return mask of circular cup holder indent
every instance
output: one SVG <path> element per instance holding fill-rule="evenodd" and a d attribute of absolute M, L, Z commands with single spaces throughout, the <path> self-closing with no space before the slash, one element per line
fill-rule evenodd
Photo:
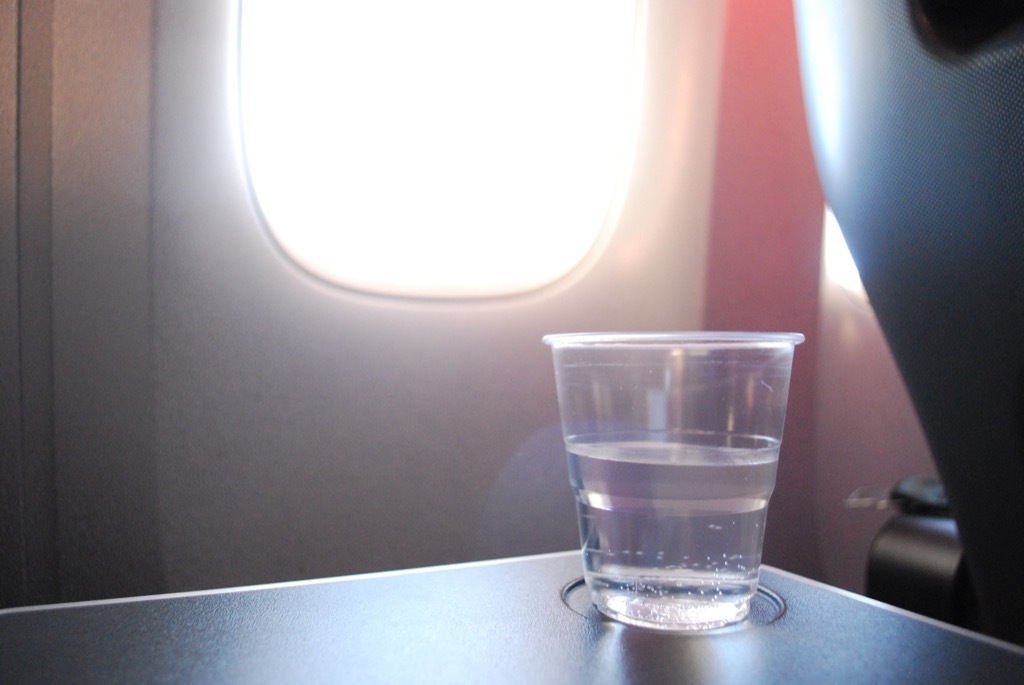
<path fill-rule="evenodd" d="M 736 629 L 746 626 L 766 626 L 778 620 L 787 610 L 783 598 L 775 592 L 759 585 L 750 603 L 750 611 L 747 617 L 736 624 L 706 631 L 693 631 L 696 632 L 713 632 Z M 612 618 L 604 617 L 592 603 L 590 593 L 583 578 L 578 578 L 565 586 L 562 591 L 562 602 L 574 612 L 590 620 L 597 622 L 614 622 Z M 679 631 L 679 634 L 689 634 L 684 631 Z"/>

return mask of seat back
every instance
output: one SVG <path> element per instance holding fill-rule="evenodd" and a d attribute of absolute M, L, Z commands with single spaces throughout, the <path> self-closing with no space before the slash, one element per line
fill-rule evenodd
<path fill-rule="evenodd" d="M 794 0 L 810 128 L 823 187 L 846 238 L 879 321 L 912 397 L 952 506 L 979 601 L 983 630 L 1024 644 L 1024 583 L 1019 582 L 1024 556 L 1024 362 L 1024 26 L 1010 4 L 925 0 Z"/>

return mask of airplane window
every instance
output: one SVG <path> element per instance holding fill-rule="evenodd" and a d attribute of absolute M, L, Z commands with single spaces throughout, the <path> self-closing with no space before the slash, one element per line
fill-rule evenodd
<path fill-rule="evenodd" d="M 824 256 L 824 266 L 827 277 L 833 282 L 867 301 L 867 296 L 855 262 L 850 252 L 837 220 L 831 209 L 827 207 L 825 213 L 823 246 Z"/>
<path fill-rule="evenodd" d="M 507 295 L 532 290 L 559 279 L 599 249 L 611 226 L 631 167 L 642 74 L 643 0 L 431 0 L 325 2 L 317 0 L 243 0 L 241 8 L 239 109 L 245 158 L 254 195 L 272 236 L 293 260 L 323 280 L 359 290 L 392 295 L 448 298 Z"/>

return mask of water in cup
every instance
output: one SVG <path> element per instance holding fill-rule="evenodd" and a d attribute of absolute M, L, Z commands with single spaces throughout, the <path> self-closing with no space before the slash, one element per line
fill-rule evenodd
<path fill-rule="evenodd" d="M 775 481 L 779 443 L 771 439 L 700 435 L 665 437 L 655 440 L 623 440 L 569 445 L 569 476 L 578 500 L 585 575 L 595 603 L 602 612 L 627 623 L 658 628 L 705 629 L 741 621 L 756 590 L 767 506 Z"/>
<path fill-rule="evenodd" d="M 805 339 L 800 334 L 725 332 L 615 332 L 548 335 L 543 339 L 552 349 L 560 418 L 578 510 L 585 579 L 596 607 L 604 614 L 625 623 L 667 630 L 699 630 L 740 622 L 746 616 L 757 586 L 767 507 L 774 485 L 785 418 L 794 347 Z"/>

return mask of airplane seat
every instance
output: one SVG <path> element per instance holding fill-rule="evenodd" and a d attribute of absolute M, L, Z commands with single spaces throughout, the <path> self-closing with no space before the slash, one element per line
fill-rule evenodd
<path fill-rule="evenodd" d="M 1024 430 L 1024 9 L 1016 2 L 965 0 L 794 0 L 808 120 L 823 189 L 844 233 L 868 295 L 919 416 L 944 487 L 977 604 L 979 630 L 1024 645 Z"/>

